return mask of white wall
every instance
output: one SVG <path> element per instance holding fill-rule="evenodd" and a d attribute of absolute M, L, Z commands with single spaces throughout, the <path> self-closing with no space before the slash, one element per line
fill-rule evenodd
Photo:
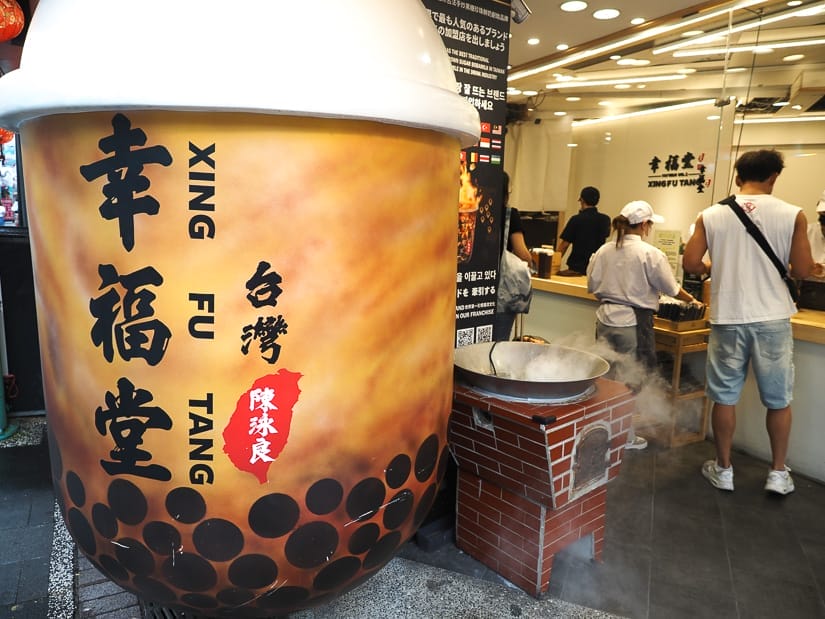
<path fill-rule="evenodd" d="M 521 211 L 559 211 L 566 209 L 569 194 L 568 185 L 569 171 L 571 162 L 568 144 L 570 140 L 571 128 L 571 120 L 567 118 L 555 119 L 540 119 L 538 124 L 532 121 L 508 126 L 506 141 L 504 166 L 511 178 L 511 190 L 510 203 Z"/>
<path fill-rule="evenodd" d="M 573 138 L 578 145 L 574 150 L 571 165 L 571 188 L 594 184 L 603 194 L 598 208 L 612 217 L 616 216 L 625 204 L 633 200 L 646 200 L 667 220 L 659 228 L 679 231 L 685 238 L 699 211 L 711 203 L 715 195 L 719 198 L 726 196 L 730 155 L 726 143 L 732 127 L 729 119 L 720 127 L 720 121 L 707 120 L 707 115 L 718 114 L 720 110 L 709 104 L 702 107 L 577 127 L 573 128 Z M 700 194 L 695 186 L 649 187 L 649 183 L 667 180 L 696 179 L 699 165 L 705 165 L 706 184 Z M 665 176 L 664 166 L 669 155 L 677 155 L 681 167 L 673 172 L 677 177 Z M 688 152 L 694 155 L 693 168 L 683 168 L 680 161 Z M 654 173 L 650 165 L 654 156 L 660 160 L 658 171 Z"/>

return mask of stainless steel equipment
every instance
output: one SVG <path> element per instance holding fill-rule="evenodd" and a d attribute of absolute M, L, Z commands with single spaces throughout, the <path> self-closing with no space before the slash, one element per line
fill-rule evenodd
<path fill-rule="evenodd" d="M 470 386 L 504 396 L 532 399 L 571 400 L 579 398 L 588 393 L 596 379 L 607 373 L 610 367 L 608 362 L 595 354 L 559 345 L 524 342 L 494 342 L 474 344 L 456 349 L 454 355 L 455 375 L 458 380 Z"/>

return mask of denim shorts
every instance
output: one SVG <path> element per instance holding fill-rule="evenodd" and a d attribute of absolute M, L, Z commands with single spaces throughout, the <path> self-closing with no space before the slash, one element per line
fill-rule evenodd
<path fill-rule="evenodd" d="M 712 325 L 709 339 L 707 363 L 707 395 L 712 401 L 725 405 L 733 405 L 738 402 L 750 362 L 757 384 L 762 404 L 769 409 L 781 409 L 791 404 L 794 379 L 793 352 L 793 339 L 790 319 L 783 319 L 749 324 L 727 325 Z"/>

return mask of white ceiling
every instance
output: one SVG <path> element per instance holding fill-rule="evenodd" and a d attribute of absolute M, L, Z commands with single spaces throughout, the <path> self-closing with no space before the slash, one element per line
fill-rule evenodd
<path fill-rule="evenodd" d="M 508 103 L 525 105 L 532 117 L 565 112 L 578 120 L 707 98 L 722 99 L 734 96 L 751 103 L 742 111 L 749 113 L 791 115 L 825 113 L 821 99 L 825 96 L 825 45 L 812 45 L 814 39 L 825 41 L 825 0 L 803 0 L 800 6 L 789 8 L 787 0 L 749 0 L 750 7 L 742 8 L 744 1 L 716 0 L 698 4 L 689 0 L 587 0 L 587 10 L 569 14 L 560 9 L 561 0 L 523 0 L 533 13 L 522 23 L 511 23 L 509 87 L 538 94 L 508 94 Z M 737 45 L 805 41 L 804 47 L 775 48 L 769 53 L 734 52 L 678 58 L 671 52 L 653 54 L 655 49 L 671 43 L 688 40 L 683 34 L 691 30 L 726 32 L 717 42 L 692 45 L 683 49 L 731 48 Z M 674 74 L 693 70 L 680 80 L 632 83 L 629 88 L 617 89 L 613 84 L 589 87 L 555 88 L 556 73 L 575 81 L 643 79 Z M 798 16 L 767 24 L 782 11 L 820 10 L 808 18 Z M 591 17 L 594 10 L 617 7 L 622 15 L 604 22 Z M 649 62 L 646 66 L 630 67 L 620 65 L 609 55 Z M 791 104 L 801 104 L 800 110 L 775 106 L 771 103 L 785 101 L 794 94 Z M 725 31 L 739 27 L 748 21 L 761 26 L 733 34 Z M 558 65 L 527 77 L 518 77 L 526 71 L 548 64 Z M 792 54 L 804 54 L 804 58 L 793 61 L 782 60 Z M 719 12 L 719 16 L 697 23 L 690 22 Z M 640 17 L 646 20 L 642 25 L 631 25 L 631 19 Z M 540 39 L 539 45 L 527 45 L 531 36 Z M 565 52 L 555 49 L 562 42 L 570 47 Z M 565 100 L 569 96 L 582 97 L 577 103 Z M 590 50 L 616 46 L 595 54 Z M 673 27 L 668 33 L 660 29 Z"/>

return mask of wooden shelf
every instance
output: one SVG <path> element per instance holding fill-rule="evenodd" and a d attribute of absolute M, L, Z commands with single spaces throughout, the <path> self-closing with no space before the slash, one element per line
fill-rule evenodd
<path fill-rule="evenodd" d="M 669 448 L 700 441 L 705 439 L 709 408 L 703 385 L 684 391 L 679 390 L 682 376 L 682 365 L 686 354 L 707 351 L 707 340 L 710 330 L 706 325 L 699 328 L 684 328 L 684 324 L 675 327 L 667 321 L 659 321 L 653 325 L 657 351 L 665 352 L 673 355 L 673 367 L 671 371 L 670 390 L 669 396 L 673 407 L 671 418 L 667 421 L 651 422 L 647 424 L 644 419 L 640 419 L 640 433 L 645 433 Z M 690 327 L 697 327 L 694 320 Z"/>

